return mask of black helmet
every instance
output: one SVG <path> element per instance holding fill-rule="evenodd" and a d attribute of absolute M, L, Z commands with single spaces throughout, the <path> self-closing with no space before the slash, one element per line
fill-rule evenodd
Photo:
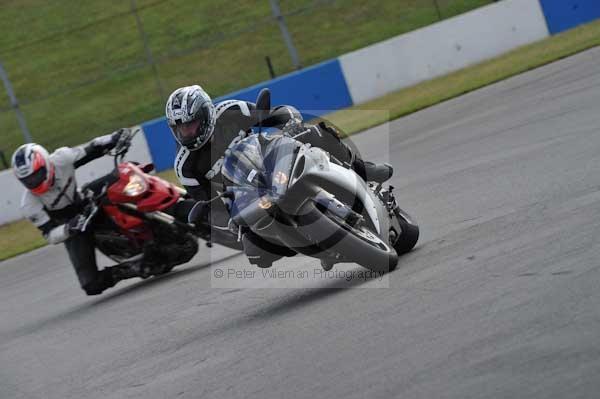
<path fill-rule="evenodd" d="M 165 111 L 168 124 L 176 140 L 183 146 L 191 150 L 196 150 L 200 148 L 209 141 L 213 134 L 216 118 L 215 108 L 208 94 L 198 85 L 178 88 L 170 95 L 167 102 Z"/>

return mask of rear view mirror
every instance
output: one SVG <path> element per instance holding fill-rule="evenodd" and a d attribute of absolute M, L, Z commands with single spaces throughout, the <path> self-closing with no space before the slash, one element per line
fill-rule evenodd
<path fill-rule="evenodd" d="M 256 104 L 257 109 L 262 111 L 266 111 L 270 110 L 271 106 L 271 97 L 270 90 L 267 88 L 263 88 L 259 93 L 257 97 Z"/>
<path fill-rule="evenodd" d="M 141 166 L 141 170 L 145 173 L 147 173 L 152 172 L 155 168 L 154 164 L 152 163 L 148 163 Z"/>
<path fill-rule="evenodd" d="M 263 88 L 259 93 L 256 100 L 257 114 L 259 129 L 262 130 L 262 122 L 268 117 L 271 107 L 271 96 L 269 88 Z"/>

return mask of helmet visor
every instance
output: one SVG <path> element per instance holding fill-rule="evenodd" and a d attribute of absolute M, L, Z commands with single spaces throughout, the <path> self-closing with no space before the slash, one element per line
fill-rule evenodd
<path fill-rule="evenodd" d="M 19 179 L 26 188 L 31 190 L 36 188 L 43 184 L 47 178 L 48 172 L 46 166 L 40 168 L 29 176 Z"/>
<path fill-rule="evenodd" d="M 193 121 L 177 124 L 173 129 L 176 138 L 181 144 L 185 146 L 197 144 L 203 144 L 210 134 L 210 124 L 205 121 L 199 119 Z"/>

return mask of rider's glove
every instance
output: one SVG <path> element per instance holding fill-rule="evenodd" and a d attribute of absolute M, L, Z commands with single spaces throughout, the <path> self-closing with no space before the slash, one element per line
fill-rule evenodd
<path fill-rule="evenodd" d="M 122 128 L 114 132 L 115 135 L 119 135 L 115 147 L 115 152 L 118 154 L 126 152 L 130 145 L 133 137 L 133 131 L 128 128 Z"/>
<path fill-rule="evenodd" d="M 87 217 L 84 215 L 77 215 L 68 221 L 66 225 L 68 231 L 70 235 L 81 233 L 84 229 Z"/>

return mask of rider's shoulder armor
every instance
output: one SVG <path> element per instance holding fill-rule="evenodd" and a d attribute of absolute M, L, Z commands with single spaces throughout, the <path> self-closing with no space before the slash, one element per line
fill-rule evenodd
<path fill-rule="evenodd" d="M 77 187 L 74 163 L 83 156 L 85 155 L 85 151 L 79 147 L 62 147 L 50 154 L 50 159 L 54 166 L 55 170 L 55 178 L 54 183 L 50 189 L 45 193 L 39 196 L 32 194 L 29 190 L 25 190 L 21 202 L 21 209 L 23 216 L 27 218 L 36 226 L 40 226 L 48 222 L 50 218 L 55 219 L 63 219 L 76 213 L 70 209 L 75 210 L 78 205 L 80 198 Z"/>
<path fill-rule="evenodd" d="M 226 100 L 221 102 L 220 102 L 215 105 L 217 119 L 221 117 L 225 114 L 232 114 L 230 115 L 240 114 L 245 117 L 250 118 L 252 117 L 252 113 L 255 109 L 255 104 L 244 101 L 238 100 Z"/>
<path fill-rule="evenodd" d="M 61 147 L 54 151 L 50 156 L 51 161 L 58 167 L 69 169 L 70 168 L 75 169 L 74 165 L 76 161 L 85 156 L 85 150 L 81 147 Z"/>

